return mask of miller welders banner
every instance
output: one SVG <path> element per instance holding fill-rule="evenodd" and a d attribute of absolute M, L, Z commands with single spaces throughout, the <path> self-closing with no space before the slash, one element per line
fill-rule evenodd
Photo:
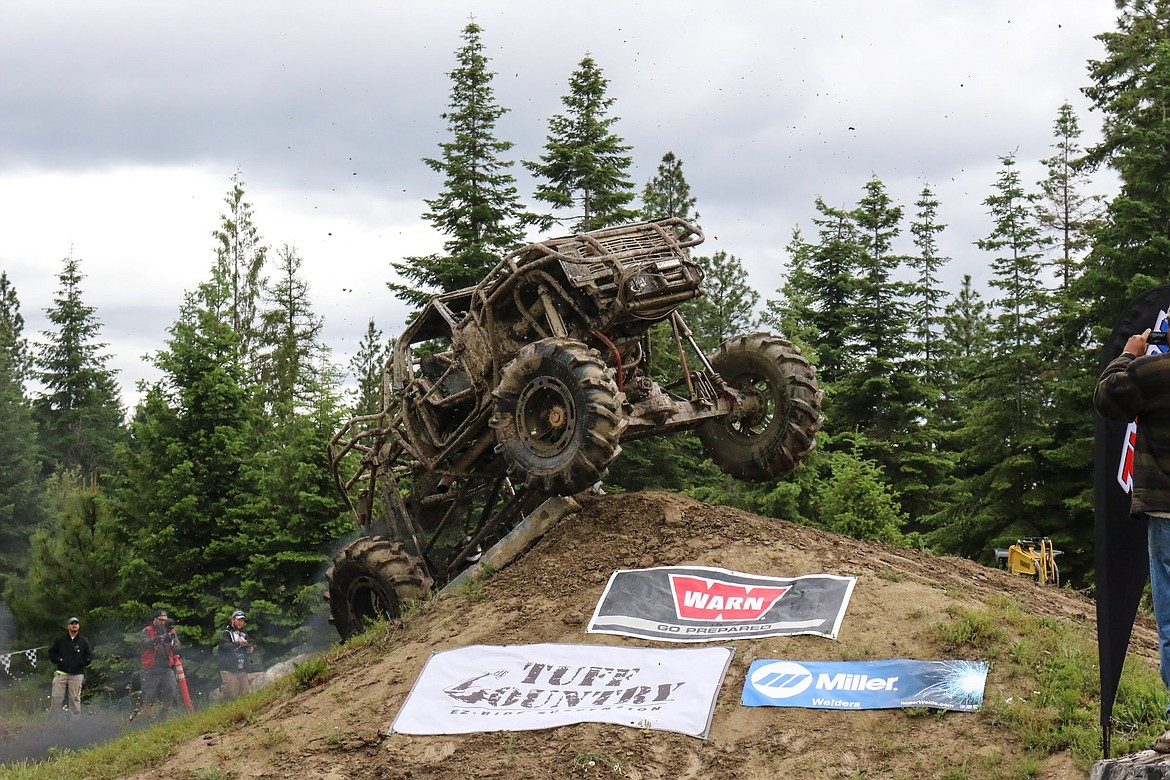
<path fill-rule="evenodd" d="M 856 710 L 919 707 L 958 711 L 977 711 L 982 704 L 988 664 L 980 661 L 927 661 L 897 659 L 892 660 L 857 662 L 799 662 L 783 660 L 756 660 L 749 668 L 741 700 L 744 705 Z"/>
<path fill-rule="evenodd" d="M 1105 757 L 1110 756 L 1111 716 L 1135 617 L 1148 577 L 1147 529 L 1143 518 L 1132 518 L 1129 513 L 1134 448 L 1140 421 L 1116 422 L 1097 415 L 1095 423 L 1094 454 L 1095 532 L 1095 574 L 1101 702 L 1102 747 Z M 1129 337 L 1149 329 L 1166 331 L 1167 311 L 1170 307 L 1170 286 L 1159 286 L 1141 295 L 1120 315 L 1100 355 L 1098 373 L 1122 352 Z"/>
<path fill-rule="evenodd" d="M 498 646 L 477 645 L 435 653 L 426 664 L 391 727 L 390 733 L 430 735 L 542 729 L 586 722 L 605 723 L 668 731 L 706 738 L 719 691 L 734 651 L 726 647 L 674 649 L 636 648 L 573 644 L 537 644 Z"/>
<path fill-rule="evenodd" d="M 614 571 L 587 626 L 587 632 L 616 634 L 673 642 L 702 642 L 723 639 L 747 639 L 784 635 L 813 634 L 835 639 L 856 582 L 855 577 L 821 574 L 789 578 L 765 577 L 718 568 L 673 566 Z"/>

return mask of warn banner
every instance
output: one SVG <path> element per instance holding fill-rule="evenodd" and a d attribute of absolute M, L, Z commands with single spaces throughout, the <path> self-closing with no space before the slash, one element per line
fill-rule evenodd
<path fill-rule="evenodd" d="M 741 700 L 745 706 L 778 706 L 832 709 L 878 709 L 920 706 L 955 711 L 971 711 L 981 708 L 988 665 L 984 662 L 954 661 L 922 661 L 898 659 L 872 662 L 836 662 L 824 663 L 765 660 L 754 661 L 749 669 Z"/>
<path fill-rule="evenodd" d="M 796 578 L 765 577 L 709 567 L 658 567 L 614 572 L 587 627 L 588 632 L 617 634 L 673 642 L 701 642 L 722 639 L 758 638 L 781 635 L 813 634 L 836 639 L 856 578 L 831 575 L 808 575 Z"/>
<path fill-rule="evenodd" d="M 682 649 L 627 648 L 596 645 L 538 644 L 505 646 L 473 646 L 436 653 L 428 661 L 392 725 L 390 732 L 425 735 L 541 729 L 585 722 L 607 723 L 676 732 L 706 739 L 715 703 L 733 651 L 725 647 Z"/>

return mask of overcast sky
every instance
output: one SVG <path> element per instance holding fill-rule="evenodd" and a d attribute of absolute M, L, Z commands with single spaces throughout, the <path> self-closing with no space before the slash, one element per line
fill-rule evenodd
<path fill-rule="evenodd" d="M 680 157 L 708 238 L 698 254 L 723 250 L 743 260 L 753 285 L 767 299 L 784 279 L 785 245 L 798 225 L 811 237 L 815 197 L 845 209 L 855 205 L 870 177 L 878 176 L 909 217 L 923 185 L 936 190 L 951 289 L 965 272 L 986 283 L 988 257 L 972 245 L 991 230 L 985 207 L 1002 155 L 1015 153 L 1028 185 L 1043 175 L 1038 160 L 1051 154 L 1053 120 L 1065 100 L 1079 113 L 1085 145 L 1097 140 L 1101 119 L 1082 96 L 1088 61 L 1104 55 L 1094 36 L 1116 28 L 1113 0 L 773 0 L 694 3 L 676 0 L 348 2 L 274 0 L 167 2 L 4 0 L 0 5 L 0 264 L 17 289 L 30 338 L 39 341 L 64 257 L 80 258 L 86 302 L 97 308 L 113 366 L 131 402 L 136 380 L 157 376 L 142 357 L 162 348 L 185 293 L 208 278 L 230 177 L 240 170 L 265 244 L 295 246 L 336 362 L 345 366 L 372 316 L 387 337 L 401 331 L 407 312 L 386 288 L 391 261 L 441 250 L 442 239 L 421 218 L 425 199 L 438 195 L 442 179 L 420 162 L 448 138 L 443 119 L 463 28 L 473 18 L 480 26 L 498 103 L 510 110 L 497 125 L 498 138 L 514 142 L 513 160 L 537 160 L 573 69 L 589 53 L 608 79 L 616 132 L 633 148 L 632 178 L 640 191 L 668 150 Z M 514 169 L 521 196 L 532 207 L 533 182 L 517 163 Z"/>

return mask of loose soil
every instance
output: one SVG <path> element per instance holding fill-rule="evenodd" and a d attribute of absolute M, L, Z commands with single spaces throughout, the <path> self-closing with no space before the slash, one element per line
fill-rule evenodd
<path fill-rule="evenodd" d="M 1003 730 L 972 713 L 917 714 L 894 710 L 860 712 L 742 707 L 738 701 L 746 671 L 754 657 L 810 660 L 965 657 L 962 652 L 946 655 L 930 626 L 945 618 L 950 605 L 975 606 L 1003 596 L 1036 614 L 1074 623 L 1091 639 L 1095 630 L 1093 601 L 1075 591 L 1046 587 L 972 562 L 856 540 L 665 493 L 649 492 L 584 499 L 581 511 L 560 521 L 527 555 L 469 591 L 436 600 L 386 635 L 384 646 L 351 650 L 333 679 L 281 701 L 232 732 L 209 734 L 176 748 L 166 761 L 137 778 L 433 778 L 515 778 L 625 777 L 637 780 L 692 778 L 927 778 L 1012 776 L 1026 752 Z M 719 696 L 709 739 L 610 725 L 585 724 L 546 730 L 424 737 L 386 733 L 431 652 L 470 645 L 556 642 L 655 647 L 650 641 L 585 633 L 585 626 L 613 569 L 675 564 L 721 567 L 749 573 L 788 577 L 814 573 L 857 575 L 858 581 L 837 640 L 805 636 L 734 642 L 735 655 Z M 1087 776 L 1066 754 L 1048 757 L 1034 778 L 1060 780 Z M 1151 624 L 1138 621 L 1130 652 L 1152 661 L 1156 640 Z M 994 666 L 988 676 L 986 698 L 1032 695 L 997 677 Z"/>

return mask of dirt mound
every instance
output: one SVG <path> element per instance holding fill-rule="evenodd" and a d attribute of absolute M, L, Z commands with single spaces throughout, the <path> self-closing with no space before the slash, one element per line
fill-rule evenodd
<path fill-rule="evenodd" d="M 660 492 L 604 496 L 584 501 L 580 512 L 563 520 L 528 555 L 473 589 L 436 601 L 389 634 L 384 648 L 357 652 L 339 675 L 260 714 L 236 732 L 209 735 L 179 747 L 169 761 L 139 777 L 209 776 L 215 766 L 238 778 L 543 778 L 580 777 L 678 778 L 843 777 L 975 777 L 962 769 L 972 755 L 993 756 L 1007 777 L 1024 755 L 976 715 L 956 713 L 918 718 L 898 710 L 860 712 L 742 707 L 738 700 L 747 668 L 754 658 L 829 660 L 945 657 L 929 628 L 954 604 L 976 605 L 994 596 L 1007 596 L 1027 610 L 1083 625 L 1087 636 L 1094 632 L 1093 602 L 1076 592 L 1050 589 L 962 559 L 934 557 L 902 548 L 871 544 Z M 670 564 L 716 566 L 750 573 L 791 576 L 814 573 L 855 574 L 859 579 L 837 641 L 807 635 L 738 642 L 707 740 L 656 731 L 592 724 L 546 730 L 431 737 L 387 735 L 388 727 L 432 651 L 469 645 L 562 642 L 652 646 L 649 642 L 583 631 L 612 570 Z M 1031 776 L 1039 778 L 1084 778 L 1068 756 L 1055 756 Z M 1150 655 L 1156 644 L 1149 624 L 1135 626 L 1134 651 Z M 987 697 L 1010 695 L 1007 681 L 997 679 L 993 668 L 987 683 Z"/>

